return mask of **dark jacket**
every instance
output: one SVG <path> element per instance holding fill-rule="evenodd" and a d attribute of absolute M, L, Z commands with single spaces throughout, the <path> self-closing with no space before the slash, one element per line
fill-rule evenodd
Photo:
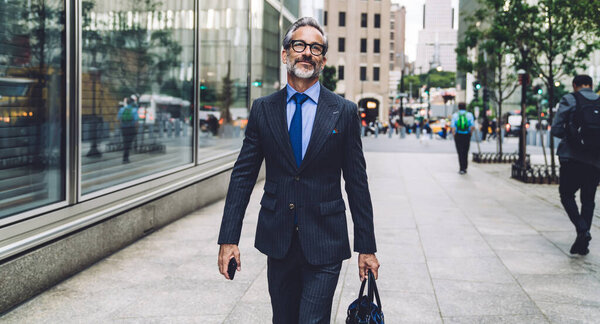
<path fill-rule="evenodd" d="M 561 160 L 576 160 L 584 163 L 593 165 L 600 169 L 600 156 L 592 156 L 588 153 L 573 149 L 567 140 L 567 129 L 566 127 L 575 111 L 576 105 L 576 101 L 573 94 L 569 93 L 561 98 L 558 110 L 552 124 L 551 135 L 556 137 L 561 138 L 557 151 L 557 154 Z M 600 96 L 588 88 L 584 88 L 579 91 L 586 99 L 595 100 Z"/>
<path fill-rule="evenodd" d="M 266 178 L 256 232 L 255 247 L 266 255 L 275 258 L 283 258 L 288 251 L 294 230 L 294 212 L 298 215 L 299 240 L 308 263 L 316 265 L 331 264 L 351 257 L 347 228 L 345 206 L 341 189 L 341 174 L 343 174 L 354 226 L 354 251 L 361 253 L 376 253 L 373 214 L 360 135 L 360 122 L 356 104 L 344 99 L 321 86 L 313 129 L 307 151 L 300 167 L 296 166 L 287 128 L 286 109 L 286 88 L 269 96 L 257 99 L 251 109 L 244 142 L 231 176 L 218 242 L 235 244 L 239 241 L 244 214 L 260 168 L 264 158 L 266 165 Z"/>

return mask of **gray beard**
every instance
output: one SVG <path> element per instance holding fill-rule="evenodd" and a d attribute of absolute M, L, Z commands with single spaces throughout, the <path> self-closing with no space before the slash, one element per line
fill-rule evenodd
<path fill-rule="evenodd" d="M 319 77 L 320 73 L 322 72 L 323 68 L 324 67 L 320 66 L 313 67 L 313 70 L 306 70 L 296 67 L 294 61 L 293 63 L 291 59 L 288 55 L 287 65 L 286 63 L 287 71 L 290 73 L 295 76 L 299 78 L 306 79 L 313 79 Z"/>

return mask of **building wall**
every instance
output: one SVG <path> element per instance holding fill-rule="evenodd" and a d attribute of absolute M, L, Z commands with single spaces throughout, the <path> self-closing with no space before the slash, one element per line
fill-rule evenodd
<path fill-rule="evenodd" d="M 453 13 L 450 0 L 427 0 L 424 7 L 424 29 L 419 31 L 419 39 L 417 47 L 416 70 L 419 73 L 426 73 L 429 69 L 434 68 L 441 64 L 444 71 L 456 72 L 456 56 L 455 52 L 457 41 L 457 33 L 453 26 Z M 433 55 L 437 53 L 439 55 L 439 59 Z"/>
<path fill-rule="evenodd" d="M 389 89 L 390 53 L 390 11 L 391 5 L 389 0 L 325 0 L 324 9 L 328 17 L 325 29 L 330 44 L 327 56 L 328 60 L 327 65 L 338 67 L 344 65 L 344 80 L 338 81 L 335 92 L 354 102 L 358 103 L 363 98 L 373 98 L 379 101 L 379 117 L 381 121 L 387 120 L 389 109 L 388 93 Z M 339 26 L 339 12 L 345 12 L 346 18 L 346 27 Z M 345 52 L 338 52 L 338 38 L 345 38 Z M 367 53 L 360 53 L 361 38 L 367 39 Z M 380 53 L 373 53 L 374 39 L 380 39 Z M 360 66 L 366 66 L 366 81 L 360 81 Z M 367 13 L 367 28 L 361 27 L 361 13 Z M 374 14 L 380 14 L 380 28 L 374 28 Z M 379 81 L 373 81 L 374 67 L 379 67 Z"/>
<path fill-rule="evenodd" d="M 0 284 L 0 313 L 147 233 L 225 195 L 229 172 L 241 147 L 247 118 L 253 99 L 273 93 L 282 87 L 281 40 L 286 28 L 297 18 L 300 8 L 299 0 L 165 0 L 140 3 L 134 0 L 84 1 L 79 12 L 67 2 L 0 0 L 0 47 L 3 51 L 0 61 Z M 81 39 L 72 36 L 81 22 Z M 128 142 L 131 146 L 128 160 L 125 152 Z"/>

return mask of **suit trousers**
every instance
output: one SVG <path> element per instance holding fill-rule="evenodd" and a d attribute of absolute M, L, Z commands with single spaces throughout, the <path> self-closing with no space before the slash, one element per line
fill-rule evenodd
<path fill-rule="evenodd" d="M 600 170 L 592 165 L 573 160 L 561 160 L 560 169 L 559 190 L 561 202 L 571 221 L 575 227 L 578 233 L 584 233 L 590 230 L 595 206 L 595 196 L 597 187 L 600 181 Z M 579 211 L 575 198 L 575 193 L 580 190 L 581 211 Z"/>
<path fill-rule="evenodd" d="M 305 258 L 299 240 L 297 231 L 295 231 L 289 251 L 283 259 L 268 258 L 268 283 L 273 313 L 273 324 L 318 324 L 330 322 L 332 303 L 341 268 L 341 262 L 327 265 L 311 265 Z"/>
<path fill-rule="evenodd" d="M 458 154 L 459 164 L 460 170 L 466 171 L 468 166 L 468 155 L 470 144 L 471 134 L 464 134 L 456 133 L 454 137 L 456 149 Z"/>

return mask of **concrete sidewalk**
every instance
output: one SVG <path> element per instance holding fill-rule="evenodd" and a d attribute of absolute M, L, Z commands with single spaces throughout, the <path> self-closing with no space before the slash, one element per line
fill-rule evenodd
<path fill-rule="evenodd" d="M 600 230 L 594 226 L 589 256 L 574 257 L 567 253 L 575 236 L 571 224 L 560 206 L 556 186 L 525 185 L 508 179 L 510 165 L 478 165 L 470 163 L 468 175 L 457 175 L 457 159 L 455 154 L 389 153 L 366 152 L 368 173 L 374 207 L 379 259 L 382 265 L 378 282 L 387 323 L 597 323 L 600 316 Z M 219 275 L 216 265 L 218 248 L 216 242 L 224 201 L 198 211 L 154 233 L 100 262 L 0 318 L 3 323 L 270 323 L 271 313 L 266 278 L 266 258 L 252 247 L 262 186 L 258 183 L 251 198 L 241 239 L 242 270 L 233 281 L 226 281 Z M 334 302 L 332 322 L 344 324 L 347 305 L 358 296 L 359 282 L 355 256 L 344 263 Z"/>

